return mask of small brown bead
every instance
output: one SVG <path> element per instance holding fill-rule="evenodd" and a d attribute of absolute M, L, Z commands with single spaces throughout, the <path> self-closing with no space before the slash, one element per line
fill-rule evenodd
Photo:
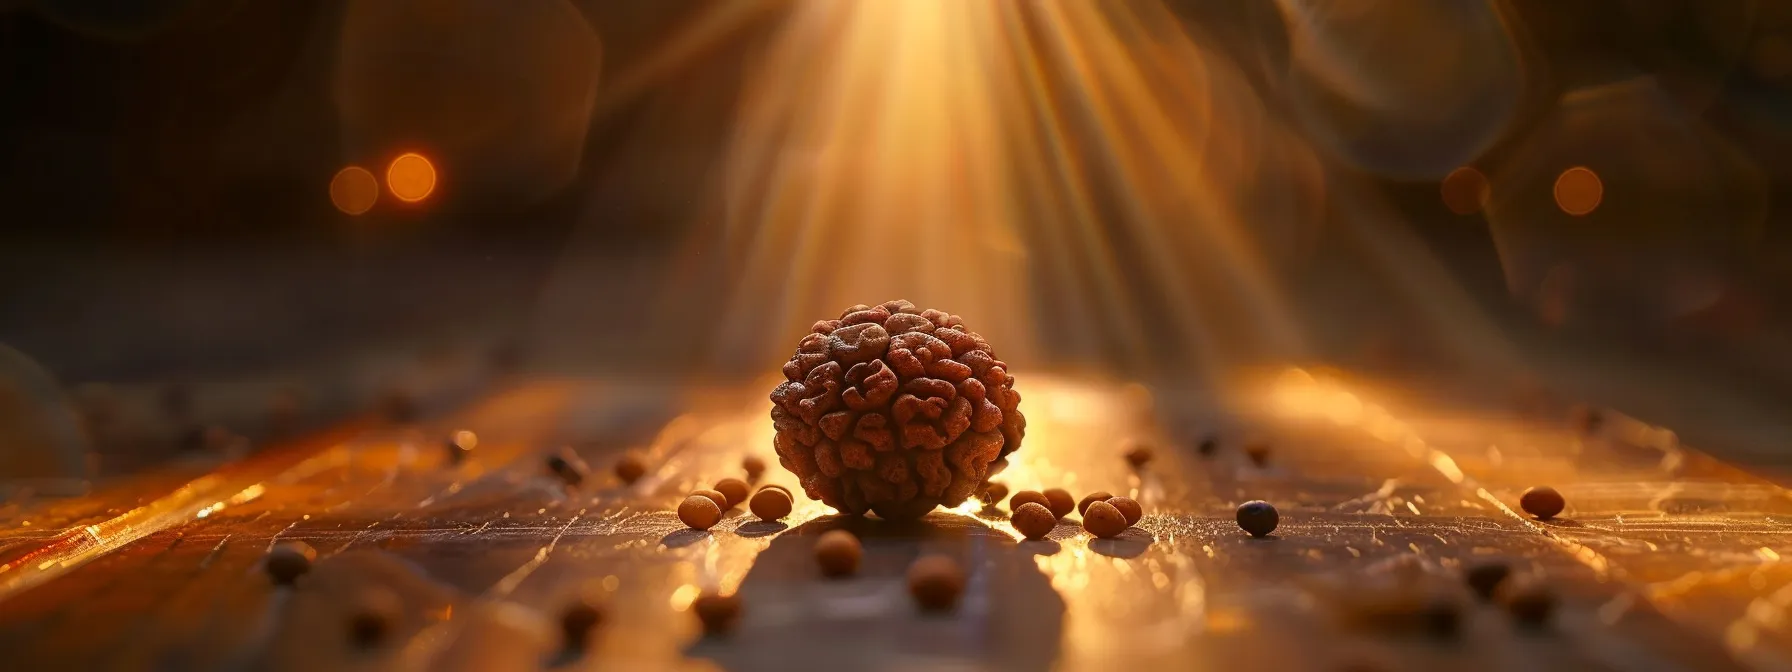
<path fill-rule="evenodd" d="M 478 442 L 477 435 L 469 430 L 459 430 L 448 437 L 445 444 L 448 463 L 460 465 L 475 448 Z"/>
<path fill-rule="evenodd" d="M 694 529 L 706 530 L 717 524 L 721 518 L 721 510 L 711 498 L 702 495 L 694 494 L 687 497 L 678 508 L 678 516 L 681 522 Z"/>
<path fill-rule="evenodd" d="M 858 538 L 849 532 L 842 530 L 833 530 L 825 533 L 818 539 L 815 549 L 817 562 L 823 575 L 834 578 L 847 577 L 857 572 L 863 553 L 862 546 Z"/>
<path fill-rule="evenodd" d="M 1057 524 L 1057 519 L 1044 505 L 1034 502 L 1029 502 L 1014 509 L 1011 518 L 1011 523 L 1015 529 L 1028 539 L 1043 539 L 1055 529 Z"/>
<path fill-rule="evenodd" d="M 911 566 L 908 573 L 909 590 L 912 597 L 920 608 L 926 611 L 949 611 L 957 605 L 965 584 L 964 572 L 953 558 L 940 555 L 919 557 Z"/>
<path fill-rule="evenodd" d="M 1129 527 L 1124 516 L 1118 509 L 1104 501 L 1091 503 L 1083 516 L 1083 525 L 1086 531 L 1100 538 L 1112 538 L 1122 533 Z"/>
<path fill-rule="evenodd" d="M 614 466 L 614 473 L 624 484 L 632 484 L 645 475 L 646 469 L 641 459 L 633 454 L 621 457 Z"/>
<path fill-rule="evenodd" d="M 794 500 L 794 495 L 791 490 L 782 485 L 774 484 L 766 484 L 760 488 L 760 490 L 773 489 L 781 491 Z"/>
<path fill-rule="evenodd" d="M 757 456 L 749 455 L 743 458 L 742 466 L 749 482 L 756 482 L 761 478 L 767 467 L 765 461 Z"/>
<path fill-rule="evenodd" d="M 1236 520 L 1239 527 L 1254 537 L 1261 538 L 1267 536 L 1279 525 L 1279 513 L 1272 504 L 1259 500 L 1254 500 L 1240 505 L 1236 512 Z"/>
<path fill-rule="evenodd" d="M 1077 510 L 1080 515 L 1085 513 L 1090 504 L 1100 501 L 1106 501 L 1112 498 L 1112 494 L 1104 491 L 1097 491 L 1085 496 L 1077 505 Z"/>
<path fill-rule="evenodd" d="M 1050 511 L 1051 509 L 1050 500 L 1043 494 L 1037 491 L 1026 490 L 1015 492 L 1009 499 L 1009 506 L 1010 510 L 1015 510 L 1027 503 L 1036 503 Z"/>
<path fill-rule="evenodd" d="M 727 498 L 725 494 L 713 489 L 699 489 L 691 491 L 690 495 L 700 495 L 712 500 L 720 510 L 726 511 L 730 508 Z"/>
<path fill-rule="evenodd" d="M 1529 488 L 1521 495 L 1520 504 L 1523 510 L 1541 520 L 1549 520 L 1562 512 L 1565 507 L 1565 500 L 1561 494 L 1552 488 L 1544 486 Z"/>
<path fill-rule="evenodd" d="M 1598 433 L 1604 424 L 1603 414 L 1599 411 L 1583 404 L 1574 406 L 1570 412 L 1570 423 L 1577 432 L 1583 436 L 1590 437 Z"/>
<path fill-rule="evenodd" d="M 299 541 L 288 541 L 279 544 L 270 549 L 266 557 L 264 569 L 274 584 L 284 586 L 292 585 L 300 576 L 308 572 L 316 557 L 316 552 L 310 545 Z"/>
<path fill-rule="evenodd" d="M 401 618 L 402 607 L 399 598 L 388 590 L 376 587 L 365 590 L 355 596 L 355 603 L 349 619 L 348 632 L 351 644 L 359 648 L 366 649 L 378 647 L 387 640 Z"/>
<path fill-rule="evenodd" d="M 1118 510 L 1124 517 L 1128 526 L 1136 525 L 1142 517 L 1142 507 L 1137 501 L 1127 497 L 1114 497 L 1104 501 Z"/>
<path fill-rule="evenodd" d="M 1203 457 L 1212 457 L 1219 449 L 1219 438 L 1211 435 L 1202 439 L 1197 445 L 1197 453 Z"/>
<path fill-rule="evenodd" d="M 1500 602 L 1516 622 L 1527 627 L 1541 627 L 1547 624 L 1555 609 L 1557 599 L 1552 591 L 1540 582 L 1533 580 L 1509 581 L 1500 591 Z"/>
<path fill-rule="evenodd" d="M 1502 562 L 1488 562 L 1473 566 L 1464 573 L 1464 581 L 1472 590 L 1478 598 L 1485 601 L 1494 599 L 1502 585 L 1507 581 L 1512 572 L 1510 566 Z"/>
<path fill-rule="evenodd" d="M 987 506 L 997 506 L 1009 495 L 1009 489 L 1005 484 L 998 482 L 993 482 L 988 484 L 979 495 L 980 500 Z"/>
<path fill-rule="evenodd" d="M 585 649 L 592 633 L 602 622 L 604 613 L 600 602 L 582 596 L 568 605 L 562 612 L 560 622 L 564 649 L 570 651 L 581 651 Z"/>
<path fill-rule="evenodd" d="M 1043 493 L 1047 500 L 1048 507 L 1054 515 L 1061 518 L 1076 510 L 1076 501 L 1069 492 L 1061 488 L 1050 488 Z"/>
<path fill-rule="evenodd" d="M 1135 444 L 1124 456 L 1129 465 L 1136 469 L 1144 466 L 1150 462 L 1154 456 L 1152 450 L 1149 446 L 1142 444 Z"/>
<path fill-rule="evenodd" d="M 585 476 L 585 471 L 582 464 L 576 460 L 576 456 L 567 451 L 563 451 L 559 454 L 551 455 L 546 460 L 547 469 L 549 473 L 559 479 L 568 487 L 575 488 L 582 484 Z"/>
<path fill-rule="evenodd" d="M 789 515 L 793 507 L 793 503 L 789 494 L 779 489 L 767 488 L 761 490 L 752 497 L 749 504 L 749 508 L 754 515 L 765 521 L 774 521 Z"/>
<path fill-rule="evenodd" d="M 744 480 L 733 478 L 723 478 L 715 484 L 714 489 L 726 497 L 727 508 L 732 508 L 746 502 L 752 491 L 749 485 Z"/>
<path fill-rule="evenodd" d="M 1260 441 L 1256 441 L 1246 446 L 1245 451 L 1247 457 L 1257 468 L 1262 468 L 1268 465 L 1270 458 L 1270 447 L 1267 443 Z"/>
<path fill-rule="evenodd" d="M 709 636 L 720 636 L 729 633 L 735 625 L 740 615 L 741 607 L 737 595 L 722 595 L 712 592 L 705 592 L 693 601 L 692 608 L 702 625 L 704 633 Z"/>

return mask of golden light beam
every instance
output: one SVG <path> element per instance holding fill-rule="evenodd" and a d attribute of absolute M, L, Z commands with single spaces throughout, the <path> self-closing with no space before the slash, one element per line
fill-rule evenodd
<path fill-rule="evenodd" d="M 1077 105 L 1094 120 L 1096 154 L 1125 213 L 1116 219 L 1127 226 L 1150 270 L 1153 286 L 1170 294 L 1174 306 L 1189 307 L 1156 318 L 1172 320 L 1181 335 L 1197 338 L 1210 368 L 1229 351 L 1250 345 L 1287 357 L 1301 351 L 1299 333 L 1254 239 L 1261 234 L 1232 212 L 1248 191 L 1246 184 L 1223 177 L 1229 172 L 1249 175 L 1257 161 L 1252 154 L 1279 140 L 1253 125 L 1264 114 L 1235 72 L 1197 44 L 1160 2 L 1107 3 L 1052 2 L 1039 4 L 1047 45 L 1044 54 L 1070 73 L 1069 83 Z M 1244 334 L 1226 334 L 1211 325 L 1223 321 L 1248 324 Z M 1239 139 L 1236 147 L 1220 142 L 1221 136 Z"/>
<path fill-rule="evenodd" d="M 849 305 L 901 297 L 960 313 L 1011 359 L 1036 349 L 1033 310 L 1048 310 L 1068 341 L 1134 362 L 1152 362 L 1165 341 L 1191 343 L 1189 362 L 1217 366 L 1239 357 L 1276 358 L 1302 355 L 1304 340 L 1267 259 L 1288 223 L 1257 221 L 1254 202 L 1277 189 L 1281 201 L 1312 196 L 1311 157 L 1266 115 L 1237 67 L 1199 44 L 1158 0 L 1123 3 L 979 3 L 950 0 L 799 2 L 751 68 L 724 172 L 727 186 L 720 226 L 736 280 L 720 339 L 732 345 L 774 332 L 781 340 Z"/>
<path fill-rule="evenodd" d="M 1006 199 L 1006 154 L 1001 148 L 1002 118 L 983 69 L 969 66 L 1008 57 L 985 42 L 997 23 L 995 4 L 920 0 L 914 2 L 805 3 L 796 7 L 748 83 L 728 166 L 727 233 L 740 264 L 736 306 L 746 315 L 771 314 L 781 336 L 852 304 L 902 298 L 958 312 L 1010 354 L 1027 349 L 1028 336 L 1020 250 Z M 745 329 L 758 323 L 743 317 L 726 321 Z"/>

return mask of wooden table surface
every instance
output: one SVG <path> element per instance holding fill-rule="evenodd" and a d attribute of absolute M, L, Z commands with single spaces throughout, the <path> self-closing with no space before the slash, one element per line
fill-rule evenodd
<path fill-rule="evenodd" d="M 1052 487 L 1133 495 L 1146 517 L 1119 539 L 1091 540 L 1070 516 L 1046 541 L 1018 541 L 1003 511 L 968 504 L 906 528 L 841 517 L 803 496 L 785 523 L 764 523 L 737 509 L 706 534 L 684 529 L 670 509 L 690 490 L 739 473 L 742 456 L 757 454 L 773 465 L 765 480 L 795 486 L 772 455 L 766 386 L 703 391 L 616 381 L 538 380 L 493 393 L 468 407 L 410 428 L 353 427 L 201 476 L 143 478 L 81 498 L 0 508 L 0 648 L 19 669 L 264 669 L 989 670 L 1261 669 L 1670 670 L 1792 669 L 1786 606 L 1792 599 L 1792 499 L 1785 490 L 1674 442 L 1671 433 L 1612 413 L 1587 437 L 1557 418 L 1527 418 L 1505 408 L 1452 408 L 1365 382 L 1289 369 L 1224 395 L 1040 375 L 1020 378 L 1029 433 L 1000 480 L 1015 490 Z M 1456 577 L 1466 564 L 1499 558 L 1550 586 L 1561 606 L 1544 630 L 1520 628 L 1500 608 L 1471 599 Z M 970 572 L 961 608 L 946 617 L 917 615 L 903 588 L 907 562 L 925 551 L 956 555 Z M 1456 610 L 1455 636 L 1408 631 L 1363 616 L 1415 587 Z M 607 618 L 593 646 L 581 656 L 559 651 L 557 613 L 581 585 L 607 593 Z M 849 526 L 866 541 L 863 571 L 850 581 L 820 579 L 810 549 L 821 530 Z M 398 597 L 400 618 L 386 645 L 360 651 L 349 644 L 347 616 L 372 590 Z M 271 544 L 302 539 L 321 559 L 295 589 L 274 589 L 259 564 Z M 688 606 L 706 588 L 738 593 L 745 611 L 729 638 L 703 639 Z M 1570 504 L 1560 520 L 1539 523 L 1516 511 L 1519 492 L 1536 483 L 1558 487 Z M 1251 539 L 1233 524 L 1234 507 L 1253 498 L 1274 502 L 1283 520 L 1271 539 Z M 584 487 L 569 493 L 545 472 L 544 456 L 569 444 L 594 468 Z M 646 455 L 649 475 L 627 487 L 608 474 L 609 463 L 630 448 Z M 477 432 L 480 445 L 460 466 L 447 464 L 441 438 L 460 428 Z M 1134 438 L 1156 446 L 1156 460 L 1135 471 L 1119 455 Z M 1267 466 L 1254 466 L 1239 447 L 1259 439 L 1272 447 Z M 1215 455 L 1199 456 L 1190 439 L 1210 431 L 1222 439 Z"/>

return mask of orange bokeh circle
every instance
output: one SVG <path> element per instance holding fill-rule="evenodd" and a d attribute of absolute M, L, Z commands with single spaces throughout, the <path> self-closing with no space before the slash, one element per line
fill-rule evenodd
<path fill-rule="evenodd" d="M 432 194 L 437 184 L 437 173 L 433 164 L 424 156 L 414 152 L 400 155 L 393 160 L 387 170 L 387 187 L 395 197 L 402 201 L 413 203 L 423 200 Z"/>

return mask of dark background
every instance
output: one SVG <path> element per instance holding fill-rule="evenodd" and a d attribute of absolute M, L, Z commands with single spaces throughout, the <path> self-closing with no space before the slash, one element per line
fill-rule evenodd
<path fill-rule="evenodd" d="M 273 375 L 295 380 L 350 376 L 368 358 L 450 358 L 526 343 L 535 366 L 549 370 L 702 375 L 703 322 L 721 299 L 703 291 L 669 298 L 655 286 L 668 270 L 686 268 L 699 287 L 727 286 L 727 265 L 701 252 L 743 70 L 792 2 L 768 2 L 721 37 L 668 61 L 667 46 L 724 3 L 697 0 L 444 3 L 427 31 L 349 39 L 354 2 L 295 0 L 0 1 L 0 218 L 0 341 L 28 354 L 64 383 L 143 383 Z M 1777 409 L 1792 387 L 1785 326 L 1792 285 L 1792 236 L 1785 199 L 1792 163 L 1792 23 L 1781 3 L 1734 0 L 1514 0 L 1487 4 L 1517 46 L 1523 73 L 1505 99 L 1477 102 L 1511 111 L 1471 164 L 1497 183 L 1482 213 L 1454 214 L 1439 196 L 1442 173 L 1362 134 L 1328 159 L 1330 199 L 1309 257 L 1278 269 L 1302 297 L 1316 297 L 1329 334 L 1311 357 L 1410 368 L 1442 367 L 1475 353 L 1439 354 L 1440 331 L 1390 297 L 1390 280 L 1337 241 L 1360 201 L 1387 207 L 1381 226 L 1413 241 L 1510 340 L 1526 346 L 1623 354 L 1731 384 Z M 1291 39 L 1272 2 L 1168 2 L 1241 69 L 1273 115 L 1297 121 L 1301 101 L 1290 82 Z M 420 141 L 380 121 L 418 118 L 419 138 L 477 128 L 511 139 L 504 151 L 442 140 L 443 177 L 436 196 L 409 207 L 387 198 L 359 218 L 337 213 L 326 196 L 330 175 L 350 162 L 379 170 L 391 154 Z M 1587 217 L 1564 216 L 1548 201 L 1548 183 L 1564 166 L 1589 165 L 1606 179 L 1606 203 Z M 1151 372 L 1160 362 L 1097 347 L 1051 349 L 1051 305 L 1036 306 L 1048 360 Z M 372 121 L 344 101 L 343 62 L 355 62 L 392 93 Z M 582 100 L 578 79 L 601 70 L 585 126 L 568 134 L 558 111 Z M 1688 307 L 1661 309 L 1684 276 L 1707 290 Z M 1142 304 L 1167 300 L 1137 277 L 1124 279 Z M 1568 158 L 1536 159 L 1538 148 L 1574 150 Z M 1176 351 L 1175 334 L 1164 334 L 1159 351 Z M 1617 89 L 1603 105 L 1575 106 Z M 1565 263 L 1573 280 L 1548 280 Z"/>

